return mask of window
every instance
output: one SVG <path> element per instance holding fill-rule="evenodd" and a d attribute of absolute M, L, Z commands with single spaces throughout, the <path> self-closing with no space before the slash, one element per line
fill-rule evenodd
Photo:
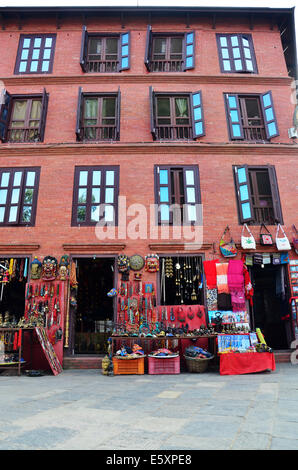
<path fill-rule="evenodd" d="M 56 38 L 56 34 L 42 34 L 38 35 L 21 35 L 20 38 L 14 74 L 26 74 L 37 73 L 39 74 L 52 72 Z"/>
<path fill-rule="evenodd" d="M 88 33 L 86 26 L 83 26 L 82 35 L 81 49 L 80 64 L 84 72 L 98 72 L 100 73 L 115 72 L 130 69 L 130 32 L 108 34 Z"/>
<path fill-rule="evenodd" d="M 76 133 L 78 141 L 115 141 L 120 139 L 120 88 L 117 93 L 98 94 L 86 93 L 82 93 L 82 89 L 80 86 L 79 91 L 77 118 L 77 124 Z"/>
<path fill-rule="evenodd" d="M 181 167 L 155 166 L 155 185 L 156 203 L 158 206 L 158 224 L 171 224 L 175 225 L 188 224 L 194 224 L 198 222 L 199 218 L 198 209 L 197 205 L 200 204 L 199 173 L 197 166 L 185 166 Z"/>
<path fill-rule="evenodd" d="M 280 200 L 275 170 L 274 166 L 261 166 L 255 167 L 244 165 L 234 167 L 234 173 L 239 217 L 240 223 L 249 223 L 253 225 L 258 225 L 263 223 L 267 225 L 272 225 L 278 223 L 283 224 Z"/>
<path fill-rule="evenodd" d="M 229 134 L 231 140 L 263 141 L 268 140 L 279 135 L 277 123 L 271 91 L 265 93 L 260 95 L 247 95 L 225 94 L 225 100 L 228 120 Z"/>
<path fill-rule="evenodd" d="M 117 209 L 118 211 L 119 173 L 119 167 L 115 166 L 107 167 L 98 166 L 94 167 L 75 167 L 72 224 L 74 226 L 82 225 L 85 226 L 92 226 L 99 222 L 109 225 L 116 225 L 118 218 Z"/>
<path fill-rule="evenodd" d="M 35 220 L 39 182 L 40 168 L 36 167 L 31 168 L 0 168 L 0 225 L 28 225 L 32 226 L 35 224 Z"/>
<path fill-rule="evenodd" d="M 250 34 L 217 34 L 217 41 L 221 72 L 232 73 L 241 73 L 245 72 L 252 73 L 258 73 L 252 38 Z"/>
<path fill-rule="evenodd" d="M 4 93 L 3 103 L 0 108 L 0 139 L 4 142 L 12 142 L 16 143 L 27 142 L 38 142 L 43 141 L 44 137 L 45 125 L 48 102 L 48 96 L 45 89 L 42 95 L 10 95 L 6 90 Z"/>
<path fill-rule="evenodd" d="M 153 33 L 150 25 L 148 25 L 147 30 L 145 60 L 145 64 L 149 72 L 179 72 L 194 68 L 195 64 L 195 32 L 191 31 L 184 33 L 168 34 L 170 33 Z"/>
<path fill-rule="evenodd" d="M 169 140 L 194 139 L 204 135 L 204 124 L 203 113 L 202 96 L 200 91 L 193 93 L 176 94 L 158 93 L 153 91 L 151 86 L 149 92 L 151 108 L 151 132 L 155 140 Z"/>

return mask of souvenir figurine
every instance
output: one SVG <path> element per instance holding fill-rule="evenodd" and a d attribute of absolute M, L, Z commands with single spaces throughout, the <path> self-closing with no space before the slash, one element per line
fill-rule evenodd
<path fill-rule="evenodd" d="M 63 255 L 60 260 L 59 267 L 59 279 L 63 281 L 67 280 L 68 279 L 69 271 L 69 259 L 68 255 Z"/>
<path fill-rule="evenodd" d="M 57 270 L 58 264 L 57 259 L 51 256 L 46 256 L 43 261 L 42 266 L 42 278 L 44 281 L 48 281 L 55 280 L 57 275 Z"/>
<path fill-rule="evenodd" d="M 159 256 L 156 254 L 148 254 L 145 258 L 145 271 L 152 273 L 159 271 Z"/>
<path fill-rule="evenodd" d="M 124 273 L 129 272 L 130 268 L 130 261 L 128 256 L 126 255 L 119 255 L 117 261 L 118 271 L 122 273 Z"/>
<path fill-rule="evenodd" d="M 31 279 L 37 280 L 35 279 L 40 279 L 42 271 L 42 264 L 38 259 L 37 257 L 34 257 L 34 259 L 31 263 Z"/>

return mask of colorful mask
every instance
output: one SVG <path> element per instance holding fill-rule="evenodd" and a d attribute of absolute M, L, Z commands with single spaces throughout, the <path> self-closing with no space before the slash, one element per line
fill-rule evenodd
<path fill-rule="evenodd" d="M 46 281 L 54 280 L 56 279 L 57 271 L 58 264 L 57 259 L 51 256 L 48 256 L 44 258 L 42 265 L 42 279 Z"/>
<path fill-rule="evenodd" d="M 67 280 L 68 276 L 68 270 L 66 266 L 62 265 L 61 265 L 59 269 L 59 280 L 63 281 Z"/>
<path fill-rule="evenodd" d="M 42 263 L 35 257 L 33 261 L 31 263 L 31 279 L 40 279 L 42 270 Z"/>
<path fill-rule="evenodd" d="M 145 271 L 153 273 L 159 271 L 159 256 L 156 254 L 150 254 L 145 257 Z"/>
<path fill-rule="evenodd" d="M 126 272 L 130 270 L 130 266 L 129 257 L 126 255 L 119 255 L 118 257 L 117 264 L 119 272 L 123 272 L 122 273 Z"/>

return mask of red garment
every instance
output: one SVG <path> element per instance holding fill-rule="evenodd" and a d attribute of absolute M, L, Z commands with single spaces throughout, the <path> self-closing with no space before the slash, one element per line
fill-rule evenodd
<path fill-rule="evenodd" d="M 229 260 L 228 273 L 228 284 L 230 291 L 234 290 L 238 290 L 244 287 L 244 282 L 243 267 L 244 265 L 242 260 Z"/>
<path fill-rule="evenodd" d="M 217 287 L 217 280 L 216 263 L 219 263 L 219 259 L 215 259 L 217 260 L 211 260 L 203 261 L 205 277 L 206 279 L 207 288 L 210 289 L 216 289 Z"/>
<path fill-rule="evenodd" d="M 249 301 L 251 306 L 253 306 L 253 301 L 254 289 L 253 289 L 250 277 L 249 272 L 246 266 L 247 265 L 243 265 L 244 275 L 245 292 L 245 296 Z"/>

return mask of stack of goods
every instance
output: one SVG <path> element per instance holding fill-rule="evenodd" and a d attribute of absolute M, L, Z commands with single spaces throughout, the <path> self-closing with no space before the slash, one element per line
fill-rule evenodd
<path fill-rule="evenodd" d="M 144 358 L 144 352 L 141 347 L 137 344 L 134 344 L 131 348 L 125 345 L 120 348 L 116 353 L 116 356 L 119 357 L 127 359 L 131 359 L 141 357 L 143 356 Z"/>
<path fill-rule="evenodd" d="M 214 357 L 211 353 L 204 349 L 199 347 L 194 346 L 190 346 L 185 349 L 184 358 L 185 356 L 187 370 L 190 372 L 201 373 L 206 371 L 208 367 L 210 360 Z"/>
<path fill-rule="evenodd" d="M 157 350 L 150 353 L 150 356 L 159 357 L 170 357 L 177 356 L 177 354 L 165 348 L 161 348 Z"/>
<path fill-rule="evenodd" d="M 218 351 L 220 354 L 231 353 L 237 353 L 260 352 L 272 352 L 272 349 L 267 345 L 263 335 L 260 329 L 256 327 L 256 332 L 252 332 L 245 334 L 218 334 Z"/>
<path fill-rule="evenodd" d="M 193 358 L 200 358 L 204 359 L 205 358 L 210 358 L 214 356 L 211 353 L 204 349 L 199 347 L 194 346 L 190 346 L 185 349 L 185 356 Z"/>

